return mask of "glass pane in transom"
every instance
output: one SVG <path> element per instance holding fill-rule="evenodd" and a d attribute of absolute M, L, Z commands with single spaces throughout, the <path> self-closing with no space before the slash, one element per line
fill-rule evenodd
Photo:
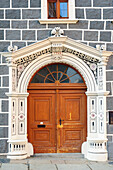
<path fill-rule="evenodd" d="M 67 9 L 67 2 L 60 2 L 60 17 L 67 17 L 68 16 Z"/>

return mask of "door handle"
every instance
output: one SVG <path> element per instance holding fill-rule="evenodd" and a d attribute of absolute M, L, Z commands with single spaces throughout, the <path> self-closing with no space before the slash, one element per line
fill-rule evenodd
<path fill-rule="evenodd" d="M 59 121 L 61 126 L 62 122 L 63 121 L 65 120 L 61 120 L 61 117 Z"/>

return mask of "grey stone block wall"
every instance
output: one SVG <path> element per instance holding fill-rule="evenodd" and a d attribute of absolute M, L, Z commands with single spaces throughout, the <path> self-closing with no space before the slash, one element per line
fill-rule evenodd
<path fill-rule="evenodd" d="M 105 45 L 106 50 L 113 51 L 113 23 L 110 21 L 113 21 L 113 0 L 75 0 L 75 19 L 80 21 L 75 24 L 46 24 L 42 25 L 38 22 L 41 17 L 41 0 L 0 0 L 0 52 L 6 52 L 9 45 L 15 45 L 21 48 L 41 40 L 46 38 L 51 35 L 51 31 L 55 26 L 59 26 L 64 29 L 65 35 L 69 36 L 69 37 L 95 48 L 97 44 L 101 45 Z M 5 57 L 0 56 L 0 119 L 3 119 L 2 127 L 4 125 L 3 129 L 0 132 L 4 131 L 3 135 L 0 139 L 0 153 L 7 152 L 7 138 L 8 138 L 4 129 L 8 124 L 7 120 L 8 116 L 8 98 L 5 94 L 9 89 L 9 71 L 6 62 Z M 113 85 L 113 55 L 109 60 L 107 67 L 107 90 L 111 92 L 107 98 L 107 104 L 108 118 L 109 116 L 109 110 L 113 110 L 113 89 L 112 91 Z M 108 147 L 109 153 L 109 159 L 112 154 L 113 158 L 113 153 L 109 152 L 112 146 L 112 142 L 110 140 L 112 138 L 112 134 L 108 135 L 109 139 L 110 143 Z M 110 128 L 108 123 L 108 133 Z M 1 124 L 0 127 L 1 129 Z"/>

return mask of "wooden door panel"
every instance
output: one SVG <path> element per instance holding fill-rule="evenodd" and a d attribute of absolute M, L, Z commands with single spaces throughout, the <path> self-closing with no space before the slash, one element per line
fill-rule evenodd
<path fill-rule="evenodd" d="M 54 93 L 51 93 L 51 91 L 46 93 L 45 89 L 39 92 L 41 93 L 39 93 L 30 91 L 30 94 L 28 100 L 28 107 L 29 113 L 28 120 L 29 126 L 28 124 L 29 138 L 29 143 L 30 141 L 33 145 L 35 154 L 36 152 L 41 153 L 46 152 L 44 153 L 52 152 L 56 152 L 56 138 L 55 119 L 55 90 Z"/>
<path fill-rule="evenodd" d="M 73 94 L 68 91 L 63 91 L 63 93 L 60 92 L 59 95 L 59 102 L 60 104 L 58 118 L 59 119 L 63 120 L 62 123 L 61 128 L 59 125 L 58 128 L 58 136 L 59 140 L 58 141 L 58 152 L 81 152 L 81 147 L 82 143 L 86 140 L 86 97 L 83 91 L 81 94 L 76 94 L 76 92 Z"/>

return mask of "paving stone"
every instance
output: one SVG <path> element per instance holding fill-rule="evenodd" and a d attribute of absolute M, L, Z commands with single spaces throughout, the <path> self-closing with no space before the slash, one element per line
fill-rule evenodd
<path fill-rule="evenodd" d="M 22 40 L 35 40 L 35 31 L 33 30 L 23 30 L 22 33 Z"/>
<path fill-rule="evenodd" d="M 96 31 L 85 31 L 84 34 L 84 40 L 89 41 L 98 41 L 98 32 Z"/>
<path fill-rule="evenodd" d="M 0 125 L 8 125 L 8 114 L 0 114 Z"/>
<path fill-rule="evenodd" d="M 41 17 L 41 10 L 39 9 L 23 9 L 22 14 L 22 18 L 25 19 L 40 19 Z"/>
<path fill-rule="evenodd" d="M 107 43 L 106 46 L 106 50 L 109 51 L 113 51 L 113 43 Z"/>
<path fill-rule="evenodd" d="M 9 69 L 7 65 L 0 65 L 0 75 L 9 74 Z"/>
<path fill-rule="evenodd" d="M 0 98 L 4 98 L 2 99 L 7 98 L 8 98 L 5 93 L 10 91 L 9 90 L 8 88 L 0 88 Z"/>
<path fill-rule="evenodd" d="M 110 22 L 112 21 L 107 21 L 106 24 L 106 29 L 109 30 L 113 30 L 113 23 Z"/>
<path fill-rule="evenodd" d="M 46 24 L 40 24 L 38 20 L 32 20 L 34 21 L 29 21 L 29 28 L 35 29 L 46 28 Z"/>
<path fill-rule="evenodd" d="M 66 29 L 67 28 L 67 24 L 48 24 L 48 28 L 52 28 L 59 27 L 62 29 Z"/>
<path fill-rule="evenodd" d="M 91 0 L 75 0 L 75 7 L 90 7 L 91 5 Z"/>
<path fill-rule="evenodd" d="M 0 127 L 0 138 L 7 138 L 8 136 L 8 127 Z"/>
<path fill-rule="evenodd" d="M 0 8 L 9 8 L 10 6 L 10 0 L 0 0 Z"/>
<path fill-rule="evenodd" d="M 7 153 L 8 151 L 8 145 L 7 140 L 3 139 L 5 140 L 0 140 L 0 153 Z M 4 162 L 2 161 L 1 160 L 0 158 L 0 161 L 1 162 Z M 6 160 L 6 159 L 5 158 L 5 160 Z M 1 168 L 0 167 L 0 169 L 1 169 Z"/>
<path fill-rule="evenodd" d="M 52 164 L 38 164 L 34 163 L 36 164 L 30 164 L 30 169 L 33 170 L 37 170 L 35 169 L 42 170 L 56 170 L 56 166 Z M 60 170 L 60 169 L 59 168 L 59 170 Z"/>
<path fill-rule="evenodd" d="M 42 158 L 44 159 L 40 159 L 36 157 L 37 158 L 29 159 L 29 164 L 51 164 L 51 161 L 47 159 Z"/>
<path fill-rule="evenodd" d="M 104 28 L 104 22 L 102 21 L 90 21 L 90 29 L 92 29 L 103 30 Z"/>
<path fill-rule="evenodd" d="M 2 63 L 8 63 L 6 61 L 6 57 L 2 56 Z"/>
<path fill-rule="evenodd" d="M 65 164 L 65 160 L 51 160 L 51 163 L 54 164 Z"/>
<path fill-rule="evenodd" d="M 10 44 L 10 42 L 2 42 L 4 41 L 0 42 L 0 51 L 2 52 L 6 52 L 8 47 Z"/>
<path fill-rule="evenodd" d="M 12 42 L 12 46 L 17 46 L 19 50 L 21 48 L 22 48 L 26 46 L 26 42 Z"/>
<path fill-rule="evenodd" d="M 0 40 L 4 40 L 4 30 L 0 30 Z"/>
<path fill-rule="evenodd" d="M 9 40 L 20 40 L 20 30 L 6 30 L 6 39 Z"/>
<path fill-rule="evenodd" d="M 0 28 L 10 28 L 10 21 L 9 21 L 3 20 L 5 21 L 1 20 L 0 21 Z"/>
<path fill-rule="evenodd" d="M 110 92 L 109 95 L 111 95 L 111 82 L 107 82 L 106 85 L 106 90 Z"/>
<path fill-rule="evenodd" d="M 81 20 L 75 24 L 69 24 L 69 28 L 72 29 L 88 29 L 88 21 Z"/>
<path fill-rule="evenodd" d="M 83 165 L 79 164 L 57 164 L 57 166 L 58 170 L 90 170 L 90 169 L 87 165 L 81 164 Z"/>
<path fill-rule="evenodd" d="M 48 38 L 50 35 L 51 37 L 51 30 L 38 30 L 37 33 L 37 40 L 40 40 Z"/>
<path fill-rule="evenodd" d="M 99 9 L 86 9 L 86 18 L 89 19 L 101 19 L 101 10 Z"/>
<path fill-rule="evenodd" d="M 12 28 L 22 29 L 26 29 L 27 27 L 27 21 L 12 21 Z"/>
<path fill-rule="evenodd" d="M 107 42 L 111 41 L 111 32 L 106 32 L 108 31 L 104 32 L 101 31 L 100 34 L 100 41 L 109 41 Z"/>
<path fill-rule="evenodd" d="M 15 8 L 27 8 L 28 6 L 28 0 L 12 0 L 12 7 Z"/>
<path fill-rule="evenodd" d="M 63 33 L 65 33 L 65 35 L 76 40 L 82 40 L 82 31 L 75 30 L 67 31 L 67 30 Z"/>
<path fill-rule="evenodd" d="M 113 5 L 113 1 L 111 0 L 93 0 L 93 6 L 96 7 L 112 7 Z"/>
<path fill-rule="evenodd" d="M 111 72 L 112 71 L 107 71 L 106 74 L 106 80 L 109 81 L 113 81 L 113 71 Z"/>
<path fill-rule="evenodd" d="M 113 19 L 113 9 L 103 9 L 103 18 L 106 19 Z"/>
<path fill-rule="evenodd" d="M 84 19 L 85 18 L 84 15 L 84 9 L 75 9 L 75 17 L 79 19 Z"/>
<path fill-rule="evenodd" d="M 4 19 L 4 10 L 0 10 L 0 19 Z"/>
<path fill-rule="evenodd" d="M 32 8 L 36 8 L 41 7 L 41 0 L 31 0 L 30 3 L 30 7 Z"/>
<path fill-rule="evenodd" d="M 107 110 L 113 110 L 113 97 L 107 97 Z M 108 127 L 110 128 L 109 130 L 108 128 L 108 133 L 111 133 L 109 132 L 110 130 L 111 128 L 112 130 L 112 134 L 113 132 L 113 127 Z"/>
<path fill-rule="evenodd" d="M 90 168 L 90 169 L 95 170 L 113 170 L 113 165 L 106 164 L 105 162 L 101 162 L 103 163 L 99 162 L 98 163 L 96 162 L 92 162 L 89 164 Z"/>
<path fill-rule="evenodd" d="M 6 10 L 6 19 L 20 19 L 20 10 L 18 9 L 10 9 Z"/>
<path fill-rule="evenodd" d="M 113 69 L 113 56 L 112 54 L 109 58 L 106 68 L 107 70 L 112 69 Z"/>
<path fill-rule="evenodd" d="M 3 76 L 3 87 L 9 87 L 9 76 L 5 76 L 4 78 Z"/>
<path fill-rule="evenodd" d="M 5 100 L 2 100 L 1 105 L 2 112 L 8 112 L 9 110 L 9 101 Z"/>
<path fill-rule="evenodd" d="M 1 170 L 28 170 L 28 166 L 24 164 L 12 164 L 6 163 L 8 164 L 2 164 Z"/>

